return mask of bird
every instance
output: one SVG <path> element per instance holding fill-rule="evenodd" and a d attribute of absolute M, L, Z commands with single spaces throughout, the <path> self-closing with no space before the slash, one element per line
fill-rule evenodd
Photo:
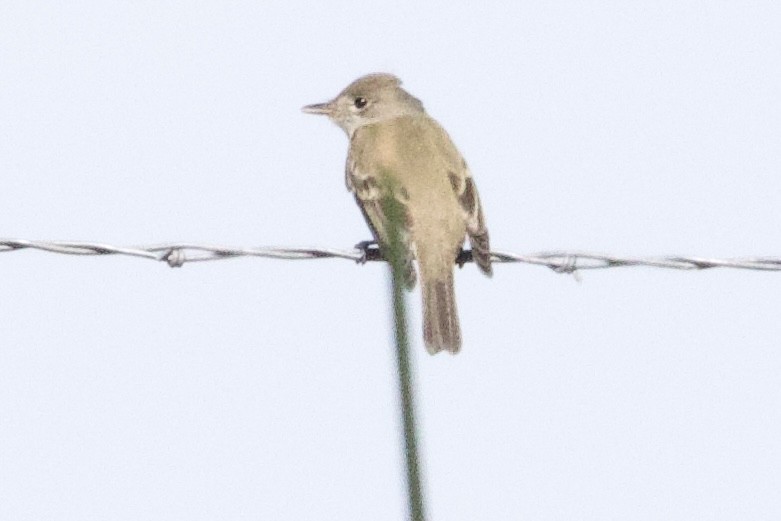
<path fill-rule="evenodd" d="M 302 107 L 303 112 L 326 116 L 348 135 L 349 145 L 345 169 L 346 187 L 354 196 L 380 249 L 386 259 L 390 241 L 388 207 L 383 203 L 390 196 L 401 210 L 400 232 L 404 258 L 404 283 L 411 291 L 417 280 L 413 259 L 417 260 L 422 296 L 424 344 L 431 355 L 444 351 L 456 354 L 461 350 L 462 340 L 454 290 L 454 265 L 467 236 L 471 245 L 473 261 L 488 278 L 492 276 L 489 236 L 479 196 L 469 168 L 448 134 L 438 122 L 427 114 L 421 101 L 402 88 L 401 79 L 390 73 L 372 73 L 356 79 L 330 101 Z"/>

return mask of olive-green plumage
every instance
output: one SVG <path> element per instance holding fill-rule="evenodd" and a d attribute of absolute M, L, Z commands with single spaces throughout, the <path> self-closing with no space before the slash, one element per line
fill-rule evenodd
<path fill-rule="evenodd" d="M 404 208 L 403 239 L 408 251 L 407 285 L 411 288 L 416 281 L 412 258 L 417 259 L 422 287 L 424 338 L 427 349 L 432 354 L 444 350 L 457 353 L 462 345 L 453 284 L 453 267 L 465 238 L 470 237 L 474 259 L 482 271 L 490 276 L 492 272 L 488 234 L 476 189 L 467 165 L 443 128 L 425 113 L 421 102 L 402 89 L 397 77 L 387 74 L 373 74 L 357 79 L 331 102 L 304 107 L 305 112 L 327 115 L 349 134 L 350 142 L 346 171 L 347 188 L 353 192 L 380 247 L 388 244 L 387 221 L 383 211 L 383 198 L 391 194 Z"/>

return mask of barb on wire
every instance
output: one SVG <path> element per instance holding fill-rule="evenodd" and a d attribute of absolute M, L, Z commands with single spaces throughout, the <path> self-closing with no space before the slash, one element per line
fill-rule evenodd
<path fill-rule="evenodd" d="M 361 263 L 368 261 L 385 261 L 377 246 L 364 246 L 348 249 L 287 247 L 263 247 L 243 248 L 187 243 L 167 243 L 147 246 L 123 247 L 90 242 L 52 241 L 38 241 L 14 239 L 0 239 L 0 252 L 32 249 L 55 253 L 74 255 L 121 255 L 144 258 L 164 262 L 173 267 L 180 267 L 186 263 L 241 257 L 257 257 L 294 260 L 332 258 L 346 259 Z M 719 259 L 681 256 L 638 257 L 609 255 L 584 252 L 553 251 L 523 255 L 509 252 L 492 251 L 493 262 L 502 263 L 524 263 L 545 266 L 559 273 L 573 273 L 582 270 L 640 266 L 684 270 L 701 270 L 715 268 L 727 268 L 770 271 L 781 271 L 781 257 L 750 257 Z M 460 265 L 472 261 L 471 251 L 465 249 L 455 261 Z"/>

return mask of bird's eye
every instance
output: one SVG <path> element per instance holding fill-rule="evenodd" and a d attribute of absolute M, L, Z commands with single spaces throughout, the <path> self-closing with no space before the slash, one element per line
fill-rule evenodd
<path fill-rule="evenodd" d="M 366 106 L 367 102 L 367 100 L 363 97 L 358 97 L 354 99 L 354 104 L 356 108 L 361 109 Z"/>

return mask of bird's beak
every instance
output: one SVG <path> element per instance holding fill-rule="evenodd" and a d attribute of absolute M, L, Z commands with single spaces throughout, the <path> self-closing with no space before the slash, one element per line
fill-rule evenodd
<path fill-rule="evenodd" d="M 302 107 L 302 111 L 309 114 L 328 115 L 333 113 L 333 102 L 328 102 L 326 103 L 313 104 Z"/>

